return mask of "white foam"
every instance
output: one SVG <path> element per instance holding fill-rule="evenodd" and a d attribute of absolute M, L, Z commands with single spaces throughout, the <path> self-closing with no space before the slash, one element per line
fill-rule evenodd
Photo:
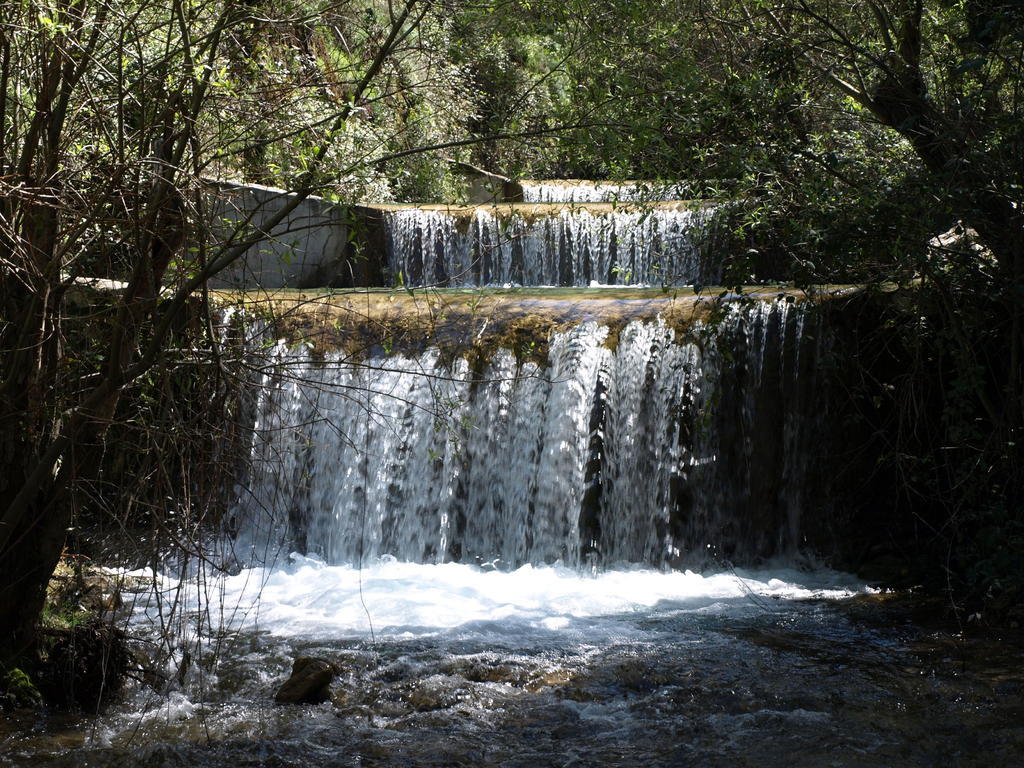
<path fill-rule="evenodd" d="M 618 570 L 589 576 L 566 568 L 525 566 L 511 572 L 489 571 L 463 564 L 414 564 L 386 558 L 361 571 L 351 566 L 330 566 L 317 559 L 293 555 L 288 567 L 247 569 L 236 575 L 205 580 L 201 593 L 195 582 L 181 583 L 166 579 L 163 588 L 182 587 L 187 609 L 221 617 L 226 627 L 266 631 L 276 636 L 330 639 L 369 635 L 371 621 L 377 637 L 414 637 L 454 630 L 462 634 L 500 633 L 506 643 L 529 642 L 539 634 L 572 633 L 600 625 L 630 625 L 643 616 L 689 613 L 722 614 L 770 609 L 774 598 L 788 600 L 812 598 L 840 599 L 868 589 L 847 576 L 824 570 L 809 574 L 795 571 L 733 572 L 704 575 L 688 571 Z"/>

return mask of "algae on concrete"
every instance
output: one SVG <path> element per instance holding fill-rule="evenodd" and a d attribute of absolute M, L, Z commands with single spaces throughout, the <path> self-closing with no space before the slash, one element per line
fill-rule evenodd
<path fill-rule="evenodd" d="M 416 354 L 430 347 L 441 349 L 443 359 L 468 358 L 472 364 L 489 358 L 496 348 L 507 348 L 521 360 L 545 361 L 550 335 L 588 320 L 609 327 L 608 346 L 614 346 L 620 330 L 631 321 L 660 319 L 683 335 L 699 320 L 711 321 L 729 302 L 767 300 L 783 296 L 805 296 L 794 288 L 760 286 L 740 294 L 715 290 L 696 293 L 691 288 L 545 288 L 288 290 L 256 292 L 219 292 L 216 300 L 267 320 L 274 335 L 292 344 L 305 344 L 315 357 L 339 352 L 351 360 L 398 353 Z"/>

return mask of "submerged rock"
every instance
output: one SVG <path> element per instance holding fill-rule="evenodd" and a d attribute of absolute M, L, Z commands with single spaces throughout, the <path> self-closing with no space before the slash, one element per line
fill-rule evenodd
<path fill-rule="evenodd" d="M 330 686 L 337 672 L 336 667 L 330 662 L 323 659 L 311 657 L 297 657 L 293 663 L 291 676 L 277 691 L 274 698 L 277 704 L 297 704 L 301 703 L 318 704 L 330 699 Z"/>

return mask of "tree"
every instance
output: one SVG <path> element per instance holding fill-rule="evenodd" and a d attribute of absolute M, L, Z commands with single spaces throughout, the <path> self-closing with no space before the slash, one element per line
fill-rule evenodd
<path fill-rule="evenodd" d="M 896 354 L 901 369 L 881 391 L 876 380 L 866 386 L 893 416 L 871 424 L 883 445 L 879 459 L 900 471 L 901 508 L 929 534 L 934 561 L 947 563 L 942 582 L 975 591 L 975 597 L 1005 594 L 1018 601 L 1024 591 L 1011 542 L 1019 542 L 1024 474 L 1020 436 L 1024 421 L 1024 162 L 1024 99 L 1024 14 L 1018 2 L 988 1 L 869 0 L 863 3 L 838 4 L 805 0 L 738 2 L 717 3 L 704 17 L 708 26 L 753 51 L 767 47 L 791 52 L 790 66 L 801 83 L 803 107 L 845 115 L 863 124 L 862 133 L 880 130 L 911 151 L 919 165 L 917 205 L 911 200 L 894 210 L 899 227 L 915 225 L 914 212 L 974 237 L 979 243 L 923 246 L 893 258 L 903 271 L 882 272 L 878 278 L 915 276 L 914 290 L 900 301 L 888 301 L 885 324 L 877 334 L 890 350 L 870 354 L 863 364 L 866 382 L 882 367 L 871 364 Z M 822 164 L 838 174 L 845 168 L 827 161 Z"/>
<path fill-rule="evenodd" d="M 725 5 L 717 23 L 734 30 L 755 30 L 756 39 L 791 47 L 797 58 L 795 63 L 839 98 L 836 107 L 864 116 L 893 131 L 910 146 L 928 174 L 932 199 L 951 217 L 976 230 L 999 266 L 991 276 L 990 292 L 1001 296 L 1009 326 L 1004 407 L 985 402 L 989 417 L 1009 435 L 1020 426 L 1024 405 L 1022 382 L 1022 286 L 1024 282 L 1024 144 L 1024 101 L 1020 90 L 1024 52 L 1024 14 L 1016 2 L 925 2 L 921 0 L 879 0 L 847 5 L 801 0 L 777 3 L 741 2 Z"/>
<path fill-rule="evenodd" d="M 898 472 L 899 509 L 943 554 L 965 552 L 955 578 L 965 577 L 964 560 L 1006 560 L 989 546 L 965 547 L 963 542 L 1019 540 L 1024 476 L 1020 432 L 1024 424 L 1024 279 L 1021 250 L 1024 246 L 1024 103 L 1024 16 L 1017 2 L 894 0 L 842 3 L 811 0 L 636 0 L 605 5 L 606 16 L 591 16 L 589 33 L 604 43 L 588 47 L 570 62 L 574 110 L 586 102 L 604 124 L 582 135 L 583 157 L 573 157 L 571 144 L 560 146 L 564 168 L 624 175 L 665 176 L 690 180 L 693 189 L 736 200 L 732 245 L 739 246 L 729 278 L 739 284 L 757 275 L 794 279 L 801 285 L 858 282 L 908 289 L 879 303 L 886 309 L 863 359 L 862 412 L 881 464 Z M 931 237 L 953 226 L 981 244 L 928 245 Z M 998 585 L 1000 571 L 1024 593 L 1019 576 L 1000 565 L 979 581 L 981 594 Z"/>
<path fill-rule="evenodd" d="M 285 141 L 302 155 L 289 179 L 293 197 L 263 224 L 269 231 L 308 196 L 346 173 L 327 161 L 332 150 L 364 115 L 368 103 L 383 99 L 391 69 L 438 4 L 408 0 L 397 3 L 298 3 L 278 8 L 276 18 L 258 2 L 109 2 L 105 0 L 27 0 L 0 6 L 0 360 L 0 626 L 0 662 L 31 652 L 48 578 L 60 556 L 75 503 L 74 485 L 96 472 L 105 436 L 126 389 L 160 362 L 170 334 L 205 281 L 241 256 L 261 236 L 242 229 L 215 249 L 208 248 L 203 177 L 211 167 L 223 169 L 231 154 L 250 158 Z M 255 136 L 238 131 L 239 92 L 267 84 L 230 75 L 261 29 L 310 25 L 330 13 L 360 20 L 363 38 L 343 72 L 310 74 L 289 84 L 291 96 L 310 91 L 309 77 L 318 83 L 306 103 L 306 121 Z M 69 310 L 68 296 L 81 277 L 97 273 L 124 277 L 123 289 L 77 315 Z M 237 111 L 227 119 L 223 110 L 229 102 Z"/>

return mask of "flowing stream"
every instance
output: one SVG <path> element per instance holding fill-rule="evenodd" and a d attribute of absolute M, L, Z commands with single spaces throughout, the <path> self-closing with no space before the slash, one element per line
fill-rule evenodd
<path fill-rule="evenodd" d="M 591 284 L 650 285 L 715 284 L 720 278 L 720 265 L 708 258 L 701 245 L 714 217 L 712 207 L 595 209 L 568 205 L 552 214 L 537 215 L 480 208 L 470 213 L 412 207 L 385 213 L 385 237 L 389 270 L 396 284 L 424 286 L 544 285 L 561 286 L 586 286 Z"/>
<path fill-rule="evenodd" d="M 591 574 L 555 566 L 525 566 L 509 572 L 462 564 L 413 564 L 384 557 L 361 569 L 296 555 L 266 567 L 247 568 L 232 576 L 160 580 L 162 599 L 178 601 L 171 637 L 178 645 L 168 664 L 169 682 L 159 691 L 138 685 L 125 701 L 99 716 L 45 720 L 4 741 L 0 763 L 29 766 L 576 766 L 856 766 L 1013 765 L 1024 743 L 1020 654 L 996 655 L 916 626 L 854 579 L 820 569 L 813 572 L 785 569 L 694 573 L 622 568 Z M 318 705 L 274 705 L 271 698 L 297 655 L 321 656 L 340 667 L 332 701 Z M 134 630 L 160 644 L 169 608 L 141 595 L 131 621 Z"/>

